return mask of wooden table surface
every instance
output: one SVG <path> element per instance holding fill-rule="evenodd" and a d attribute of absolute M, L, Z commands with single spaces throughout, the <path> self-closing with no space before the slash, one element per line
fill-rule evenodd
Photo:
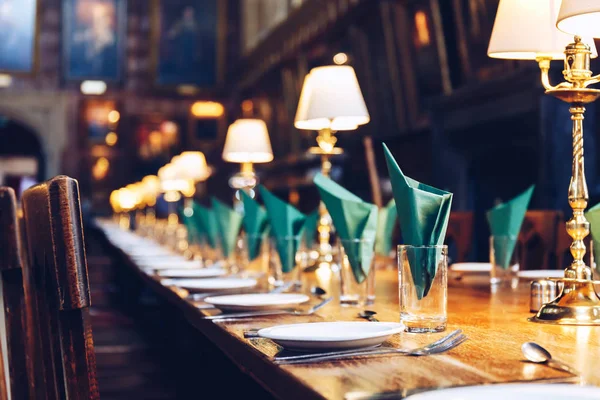
<path fill-rule="evenodd" d="M 203 315 L 215 312 L 198 309 L 195 304 L 137 268 L 134 263 L 128 260 L 152 289 L 179 307 L 186 316 L 187 320 L 213 342 L 244 371 L 278 398 L 316 398 L 339 399 L 349 398 L 358 393 L 372 394 L 393 392 L 400 397 L 420 391 L 455 386 L 541 380 L 554 380 L 588 384 L 600 386 L 600 327 L 582 327 L 539 324 L 529 322 L 529 290 L 527 282 L 522 282 L 517 289 L 503 288 L 493 293 L 485 282 L 475 280 L 451 281 L 449 289 L 448 331 L 461 328 L 470 340 L 445 354 L 422 357 L 381 356 L 315 364 L 277 366 L 270 359 L 282 349 L 267 339 L 243 339 L 244 330 L 284 324 L 323 321 L 357 321 L 358 308 L 341 307 L 334 301 L 312 316 L 273 316 L 232 321 L 215 322 L 203 319 Z M 377 304 L 368 307 L 376 312 L 380 321 L 399 321 L 397 272 L 392 269 L 377 270 Z M 525 362 L 520 350 L 522 342 L 533 341 L 545 346 L 555 357 L 569 364 L 582 373 L 581 380 L 543 365 Z M 328 269 L 320 268 L 316 272 L 303 274 L 304 286 L 318 285 L 327 289 L 329 294 L 337 295 L 338 282 Z M 403 334 L 395 335 L 388 345 L 409 348 L 433 341 L 444 334 Z"/>

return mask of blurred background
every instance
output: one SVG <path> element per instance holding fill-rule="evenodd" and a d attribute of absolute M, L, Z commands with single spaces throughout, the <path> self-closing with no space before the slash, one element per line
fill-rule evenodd
<path fill-rule="evenodd" d="M 62 173 L 78 178 L 86 208 L 99 215 L 108 213 L 110 191 L 154 173 L 182 150 L 201 150 L 216 172 L 195 192 L 199 202 L 207 192 L 228 200 L 234 194 L 227 182 L 240 166 L 222 161 L 222 151 L 228 126 L 238 118 L 259 118 L 266 121 L 275 157 L 273 162 L 255 165 L 262 184 L 307 212 L 316 208 L 319 199 L 311 179 L 320 168 L 320 157 L 306 152 L 314 143 L 316 132 L 294 129 L 294 119 L 304 78 L 312 67 L 337 64 L 354 66 L 371 117 L 370 123 L 336 136 L 344 154 L 333 158 L 332 177 L 366 200 L 371 197 L 363 138 L 371 136 L 384 200 L 391 197 L 380 142 L 387 142 L 407 175 L 454 193 L 454 211 L 475 211 L 475 233 L 487 229 L 483 215 L 496 201 L 509 199 L 533 183 L 538 184 L 531 208 L 570 211 L 565 198 L 571 171 L 571 126 L 567 106 L 542 93 L 536 62 L 489 59 L 486 52 L 499 0 L 11 0 L 0 0 L 0 183 L 21 191 L 35 182 Z M 591 104 L 585 116 L 586 173 L 592 205 L 599 199 L 596 108 Z M 553 65 L 554 81 L 560 78 L 562 64 Z M 477 251 L 486 254 L 485 243 Z"/>

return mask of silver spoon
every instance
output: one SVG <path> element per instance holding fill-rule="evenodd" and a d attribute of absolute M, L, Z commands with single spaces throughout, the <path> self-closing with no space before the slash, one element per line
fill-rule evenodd
<path fill-rule="evenodd" d="M 358 316 L 361 318 L 366 319 L 372 322 L 380 322 L 374 317 L 377 313 L 377 312 L 370 310 L 363 310 L 358 313 Z"/>
<path fill-rule="evenodd" d="M 312 294 L 317 297 L 321 297 L 327 294 L 327 292 L 323 289 L 321 287 L 315 286 L 311 288 L 311 294 Z"/>
<path fill-rule="evenodd" d="M 568 365 L 562 362 L 552 358 L 550 352 L 541 346 L 533 342 L 527 342 L 522 345 L 521 349 L 524 356 L 530 361 L 536 363 L 544 364 L 552 368 L 564 371 L 574 375 L 579 376 L 579 372 L 574 369 Z"/>

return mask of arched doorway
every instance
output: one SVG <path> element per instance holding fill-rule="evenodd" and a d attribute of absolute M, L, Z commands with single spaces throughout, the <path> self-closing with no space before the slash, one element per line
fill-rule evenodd
<path fill-rule="evenodd" d="M 10 118 L 6 116 L 0 115 L 0 184 L 4 186 L 10 186 L 20 195 L 23 190 L 35 183 L 43 180 L 45 173 L 45 158 L 41 143 L 36 132 L 28 126 L 16 120 Z"/>

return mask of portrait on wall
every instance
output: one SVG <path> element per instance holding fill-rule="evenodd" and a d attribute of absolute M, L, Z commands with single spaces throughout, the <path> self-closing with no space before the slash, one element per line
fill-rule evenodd
<path fill-rule="evenodd" d="M 11 73 L 29 73 L 33 72 L 35 65 L 36 21 L 37 0 L 0 0 L 0 71 Z"/>
<path fill-rule="evenodd" d="M 105 141 L 106 135 L 117 130 L 119 119 L 119 114 L 116 110 L 117 106 L 116 102 L 112 100 L 94 99 L 84 100 L 82 109 L 82 113 L 84 128 L 87 133 L 87 140 L 91 143 L 104 143 Z"/>
<path fill-rule="evenodd" d="M 223 1 L 215 0 L 155 0 L 153 4 L 153 31 L 155 55 L 154 60 L 157 84 L 163 86 L 193 85 L 202 88 L 210 88 L 216 86 L 220 79 L 220 74 L 219 70 L 222 36 L 219 31 L 223 26 L 220 20 L 223 16 Z"/>
<path fill-rule="evenodd" d="M 122 73 L 123 57 L 123 43 L 125 39 L 126 11 L 126 0 L 63 0 L 63 49 L 64 57 L 63 64 L 66 80 L 97 79 L 107 81 L 119 81 Z"/>

